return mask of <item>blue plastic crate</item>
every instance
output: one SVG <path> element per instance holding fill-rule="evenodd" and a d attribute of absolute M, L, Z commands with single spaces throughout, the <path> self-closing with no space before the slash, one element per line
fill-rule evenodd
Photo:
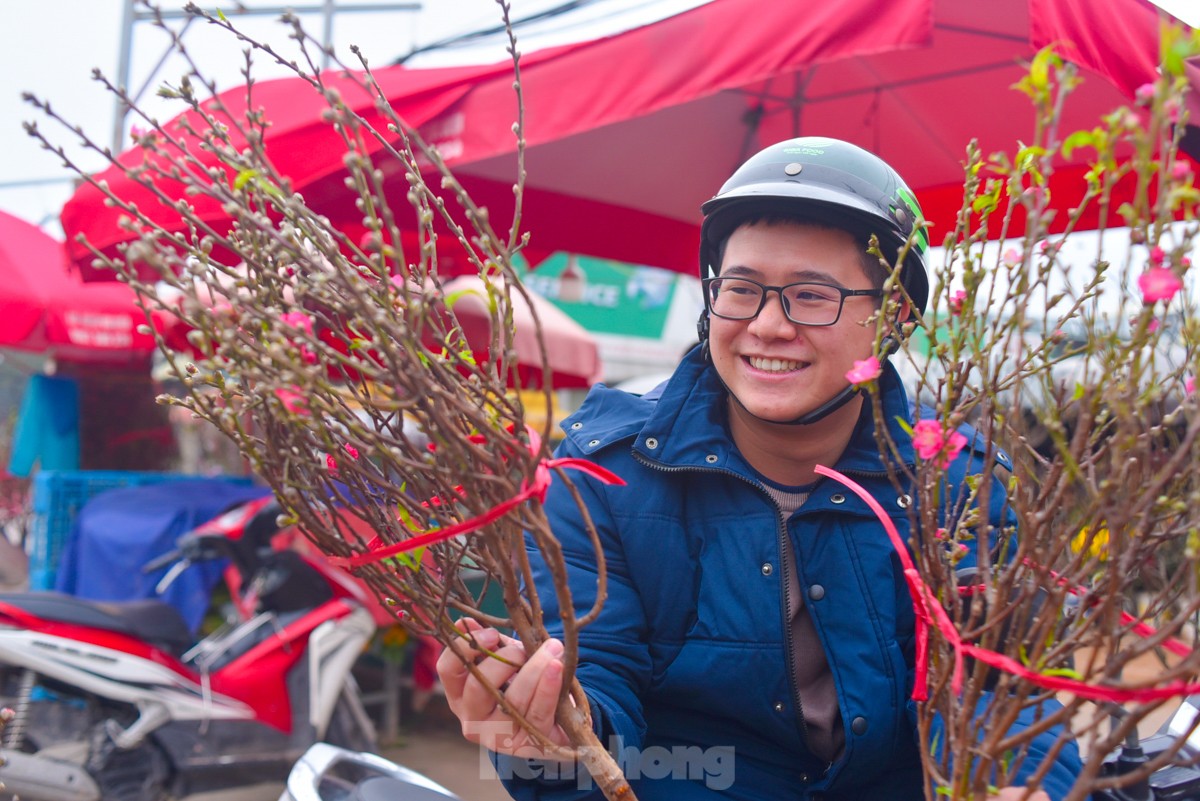
<path fill-rule="evenodd" d="M 79 511 L 92 497 L 109 490 L 169 481 L 194 479 L 198 476 L 180 473 L 123 471 L 40 471 L 33 478 L 32 505 L 33 513 L 28 540 L 29 568 L 29 587 L 33 590 L 46 590 L 53 589 L 60 559 Z"/>

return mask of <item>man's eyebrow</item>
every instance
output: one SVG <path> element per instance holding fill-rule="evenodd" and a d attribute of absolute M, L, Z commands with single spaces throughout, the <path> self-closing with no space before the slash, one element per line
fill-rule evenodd
<path fill-rule="evenodd" d="M 841 287 L 842 283 L 828 273 L 819 270 L 805 269 L 794 271 L 788 278 L 787 283 L 810 282 L 826 284 Z M 761 273 L 747 266 L 741 265 L 732 265 L 721 271 L 721 276 L 731 276 L 757 278 Z"/>

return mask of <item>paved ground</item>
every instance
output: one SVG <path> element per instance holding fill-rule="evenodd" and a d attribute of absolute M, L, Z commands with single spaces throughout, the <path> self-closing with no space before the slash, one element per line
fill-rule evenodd
<path fill-rule="evenodd" d="M 497 779 L 490 763 L 478 747 L 466 741 L 461 735 L 457 721 L 448 710 L 442 697 L 435 695 L 421 713 L 406 712 L 401 721 L 400 734 L 396 741 L 381 743 L 381 754 L 391 760 L 424 774 L 454 792 L 464 801 L 507 801 L 510 797 Z"/>

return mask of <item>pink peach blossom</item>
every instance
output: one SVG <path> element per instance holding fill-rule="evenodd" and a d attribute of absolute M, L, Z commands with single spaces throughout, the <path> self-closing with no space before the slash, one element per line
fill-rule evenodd
<path fill-rule="evenodd" d="M 943 468 L 960 453 L 967 443 L 966 436 L 956 431 L 943 429 L 942 423 L 935 420 L 921 420 L 913 427 L 913 444 L 918 456 L 925 460 L 936 460 L 936 464 Z"/>
<path fill-rule="evenodd" d="M 1143 301 L 1148 304 L 1161 300 L 1168 301 L 1183 288 L 1182 281 L 1169 269 L 1165 267 L 1154 267 L 1149 269 L 1138 278 L 1138 285 L 1143 295 Z"/>
<path fill-rule="evenodd" d="M 856 360 L 852 369 L 845 374 L 845 379 L 853 384 L 862 384 L 873 380 L 879 377 L 882 371 L 880 363 L 876 357 L 872 356 L 864 360 Z"/>
<path fill-rule="evenodd" d="M 1172 97 L 1164 101 L 1163 106 L 1163 110 L 1168 120 L 1172 123 L 1178 123 L 1181 110 L 1181 104 L 1178 98 Z"/>
<path fill-rule="evenodd" d="M 1190 376 L 1186 379 L 1184 384 L 1186 393 L 1190 395 L 1195 393 L 1196 376 L 1192 375 L 1194 376 Z"/>
<path fill-rule="evenodd" d="M 288 312 L 280 315 L 280 321 L 286 325 L 304 332 L 311 335 L 313 331 L 313 318 L 309 315 L 302 312 Z"/>
<path fill-rule="evenodd" d="M 967 297 L 965 290 L 958 290 L 949 298 L 949 310 L 952 315 L 960 315 Z"/>

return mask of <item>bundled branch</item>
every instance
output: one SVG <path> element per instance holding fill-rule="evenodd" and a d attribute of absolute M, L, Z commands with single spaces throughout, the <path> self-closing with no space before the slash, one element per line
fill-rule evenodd
<path fill-rule="evenodd" d="M 518 159 L 517 213 L 508 232 L 497 233 L 487 213 L 468 198 L 437 152 L 393 112 L 364 59 L 361 71 L 337 75 L 373 97 L 387 127 L 376 126 L 348 106 L 311 58 L 315 45 L 293 16 L 283 17 L 305 56 L 306 66 L 289 66 L 327 100 L 325 120 L 344 141 L 347 191 L 355 195 L 369 237 L 356 243 L 305 203 L 273 166 L 262 144 L 269 121 L 253 102 L 252 54 L 289 63 L 268 46 L 240 34 L 228 21 L 190 6 L 190 12 L 246 40 L 246 113 L 241 118 L 225 105 L 177 36 L 174 47 L 190 64 L 189 74 L 165 92 L 190 110 L 171 124 L 160 124 L 99 75 L 148 126 L 137 137 L 145 157 L 135 165 L 104 154 L 131 179 L 177 210 L 189 228 L 174 234 L 81 170 L 33 125 L 29 131 L 120 206 L 137 235 L 116 259 L 95 250 L 97 260 L 135 288 L 148 317 L 187 328 L 188 358 L 170 354 L 188 396 L 162 399 L 185 407 L 229 436 L 272 489 L 284 510 L 281 523 L 295 523 L 316 546 L 365 582 L 407 628 L 448 644 L 465 637 L 453 624 L 462 615 L 515 632 L 529 654 L 550 637 L 531 577 L 531 558 L 543 558 L 555 579 L 566 670 L 558 718 L 573 747 L 558 747 L 531 727 L 475 664 L 465 665 L 550 754 L 581 761 L 609 797 L 631 798 L 624 776 L 593 733 L 588 702 L 574 676 L 579 630 L 601 610 L 603 586 L 594 610 L 575 616 L 563 560 L 540 503 L 549 480 L 571 484 L 566 465 L 551 460 L 548 417 L 542 431 L 531 428 L 519 399 L 512 310 L 522 298 L 535 313 L 513 263 L 529 237 L 519 230 L 523 167 Z M 454 312 L 458 297 L 445 291 L 439 261 L 449 248 L 458 251 L 485 280 L 490 343 L 469 342 Z M 217 202 L 233 221 L 228 230 L 212 226 L 194 209 L 198 199 Z M 382 190 L 384 170 L 401 170 L 410 185 L 406 198 L 387 197 Z M 521 154 L 520 61 L 510 26 L 510 48 L 517 77 L 517 151 Z M 482 597 L 498 588 L 507 611 L 503 619 L 481 610 Z M 552 379 L 543 342 L 541 371 L 548 409 Z M 183 183 L 189 200 L 174 200 L 160 188 L 169 182 Z M 466 570 L 487 577 L 483 589 L 472 592 L 463 578 Z M 47 117 L 61 121 L 48 104 L 33 100 Z M 104 153 L 78 129 L 84 147 Z"/>
<path fill-rule="evenodd" d="M 1200 331 L 1190 258 L 1197 233 L 1197 178 L 1177 148 L 1184 127 L 1182 57 L 1200 50 L 1200 37 L 1165 31 L 1163 77 L 1141 90 L 1136 107 L 1116 109 L 1091 131 L 1059 131 L 1059 113 L 1080 78 L 1049 49 L 1040 53 L 1019 88 L 1032 99 L 1038 122 L 1033 139 L 1011 155 L 968 153 L 964 202 L 956 229 L 945 237 L 945 261 L 934 276 L 931 306 L 898 359 L 930 410 L 911 432 L 918 460 L 910 467 L 897 462 L 895 442 L 881 446 L 897 487 L 912 495 L 913 561 L 920 582 L 913 590 L 919 625 L 929 633 L 926 684 L 915 689 L 929 792 L 954 798 L 985 797 L 989 787 L 1010 785 L 1032 739 L 1057 724 L 1065 727 L 1056 749 L 1074 736 L 1088 758 L 1069 798 L 1075 801 L 1099 790 L 1145 785 L 1148 774 L 1177 760 L 1186 735 L 1133 771 L 1113 758 L 1147 723 L 1200 689 L 1196 626 L 1200 609 L 1200 410 L 1193 388 L 1200 369 Z M 1082 199 L 1069 210 L 1048 189 L 1055 156 L 1082 148 L 1094 152 Z M 956 483 L 947 475 L 949 456 L 975 448 L 989 469 Z M 1063 710 L 1011 731 L 1018 716 L 1056 696 Z M 1094 250 L 1071 249 L 1088 213 L 1101 220 Z M 1004 514 L 992 516 L 1002 490 L 1008 490 Z M 1025 223 L 1019 239 L 1008 235 L 1015 222 Z M 973 441 L 959 427 L 966 422 L 978 432 Z M 1112 201 L 1119 186 L 1129 202 Z"/>

